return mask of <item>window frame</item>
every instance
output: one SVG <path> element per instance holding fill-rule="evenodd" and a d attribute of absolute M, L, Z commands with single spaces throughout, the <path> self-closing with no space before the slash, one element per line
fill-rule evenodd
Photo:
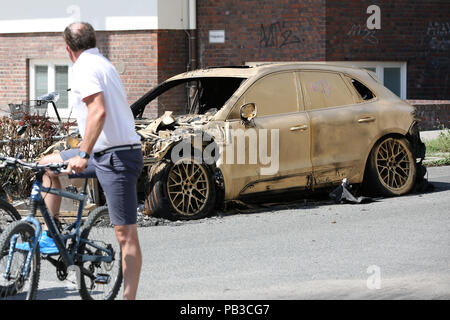
<path fill-rule="evenodd" d="M 70 88 L 72 81 L 72 67 L 73 63 L 68 59 L 29 59 L 29 99 L 34 101 L 37 97 L 35 95 L 36 84 L 35 81 L 35 66 L 47 66 L 48 70 L 47 79 L 47 91 L 50 92 L 55 91 L 56 86 L 55 77 L 56 79 L 55 68 L 57 66 L 68 66 L 68 88 Z M 71 100 L 71 96 L 69 93 L 68 98 L 68 104 L 67 108 L 63 108 L 59 107 L 58 112 L 61 118 L 67 118 L 71 113 L 72 105 Z M 56 114 L 52 107 L 47 108 L 47 115 L 51 118 L 56 118 Z M 56 103 L 56 104 L 58 108 L 58 103 Z"/>
<path fill-rule="evenodd" d="M 277 112 L 272 114 L 262 115 L 260 114 L 258 108 L 256 117 L 260 118 L 265 117 L 270 117 L 279 115 L 292 114 L 304 111 L 304 107 L 303 94 L 301 86 L 298 81 L 298 78 L 296 74 L 296 70 L 280 70 L 263 75 L 254 81 L 250 83 L 243 93 L 242 93 L 233 106 L 227 116 L 227 120 L 240 120 L 239 113 L 240 107 L 245 104 L 251 102 L 246 100 L 248 92 L 254 87 L 254 85 L 261 81 L 264 81 L 271 77 L 276 75 L 289 73 L 292 75 L 296 92 L 297 107 L 296 110 L 287 112 L 279 113 Z M 245 83 L 243 82 L 241 86 Z"/>
<path fill-rule="evenodd" d="M 400 98 L 405 100 L 407 96 L 407 62 L 385 61 L 328 61 L 325 63 L 335 64 L 345 66 L 361 68 L 375 68 L 375 72 L 379 80 L 384 84 L 384 68 L 400 68 Z"/>

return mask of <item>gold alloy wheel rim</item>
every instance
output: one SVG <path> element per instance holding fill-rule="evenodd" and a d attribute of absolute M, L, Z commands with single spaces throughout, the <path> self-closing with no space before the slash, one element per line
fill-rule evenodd
<path fill-rule="evenodd" d="M 384 141 L 379 147 L 376 156 L 376 165 L 379 178 L 387 187 L 393 190 L 398 190 L 403 188 L 406 186 L 411 175 L 411 158 L 409 153 L 405 146 L 398 140 L 390 138 Z"/>
<path fill-rule="evenodd" d="M 207 203 L 209 195 L 209 186 L 208 174 L 203 166 L 190 160 L 183 160 L 174 165 L 169 172 L 167 184 L 168 196 L 172 206 L 176 211 L 182 215 L 189 216 L 195 215 L 203 210 Z"/>

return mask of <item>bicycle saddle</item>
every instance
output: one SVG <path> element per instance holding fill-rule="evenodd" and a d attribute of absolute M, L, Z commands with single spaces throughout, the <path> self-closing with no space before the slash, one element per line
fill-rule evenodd
<path fill-rule="evenodd" d="M 54 102 L 58 101 L 59 97 L 59 93 L 55 92 L 51 92 L 47 94 L 39 97 L 36 99 L 45 102 Z"/>

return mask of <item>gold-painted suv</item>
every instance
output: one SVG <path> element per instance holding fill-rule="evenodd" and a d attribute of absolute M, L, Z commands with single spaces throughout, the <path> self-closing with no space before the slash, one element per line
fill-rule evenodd
<path fill-rule="evenodd" d="M 143 140 L 146 166 L 144 191 L 147 211 L 151 214 L 159 214 L 171 219 L 194 219 L 204 217 L 225 201 L 281 192 L 333 186 L 340 183 L 344 177 L 352 184 L 363 184 L 373 191 L 386 196 L 407 194 L 413 188 L 417 176 L 424 174 L 421 162 L 426 152 L 417 129 L 414 108 L 383 86 L 372 72 L 362 69 L 312 63 L 273 63 L 244 67 L 236 67 L 201 69 L 174 76 L 153 89 L 131 106 L 136 119 L 136 127 Z M 143 118 L 145 107 L 156 98 L 169 110 L 186 106 L 187 113 L 178 117 L 167 111 L 156 120 Z M 187 99 L 181 94 L 188 86 L 191 91 Z M 172 98 L 170 92 L 178 93 Z"/>

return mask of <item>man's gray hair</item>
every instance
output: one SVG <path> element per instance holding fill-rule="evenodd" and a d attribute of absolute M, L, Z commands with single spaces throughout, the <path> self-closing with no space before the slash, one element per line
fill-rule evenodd
<path fill-rule="evenodd" d="M 96 38 L 95 31 L 91 24 L 84 22 L 74 22 L 65 28 L 63 35 L 64 40 L 71 50 L 76 52 L 79 51 L 83 51 L 92 48 L 96 47 Z"/>

